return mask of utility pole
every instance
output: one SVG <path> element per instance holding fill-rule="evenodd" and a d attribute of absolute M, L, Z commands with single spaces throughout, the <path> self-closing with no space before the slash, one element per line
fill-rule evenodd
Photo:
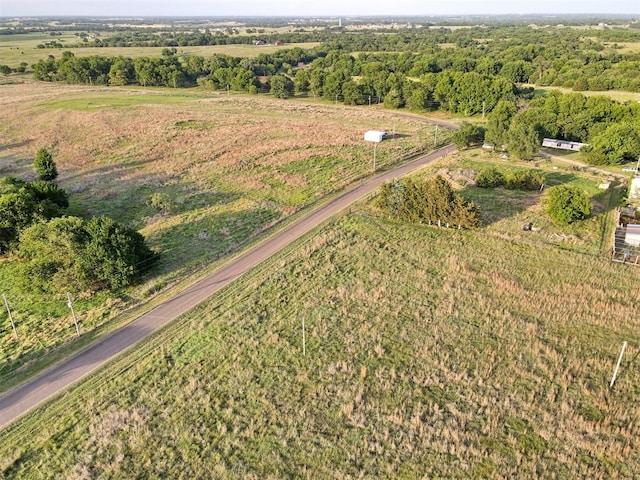
<path fill-rule="evenodd" d="M 434 148 L 437 144 L 437 137 L 438 131 L 438 127 L 437 123 L 435 127 L 434 140 Z"/>
<path fill-rule="evenodd" d="M 617 375 L 621 362 L 622 359 L 627 346 L 627 341 L 624 341 L 623 344 L 614 372 L 612 379 L 610 383 L 610 388 L 612 388 L 617 377 Z"/>
<path fill-rule="evenodd" d="M 76 315 L 75 314 L 70 293 L 68 291 L 67 295 L 68 301 L 67 305 L 70 309 L 73 317 L 76 330 L 78 338 L 80 335 L 79 328 Z"/>
<path fill-rule="evenodd" d="M 305 323 L 305 319 L 303 316 L 302 321 L 302 334 L 303 352 L 303 356 L 306 356 L 306 340 Z"/>
<path fill-rule="evenodd" d="M 377 144 L 378 143 L 374 142 L 374 146 L 373 163 L 373 173 L 375 173 L 376 169 L 376 154 Z"/>
<path fill-rule="evenodd" d="M 485 117 L 485 106 L 486 102 L 484 100 L 482 103 L 482 118 L 484 121 Z"/>
<path fill-rule="evenodd" d="M 2 297 L 3 296 L 4 301 L 8 314 L 15 338 L 18 339 L 18 336 L 14 321 L 13 320 L 9 304 L 7 299 L 5 295 L 3 293 Z"/>

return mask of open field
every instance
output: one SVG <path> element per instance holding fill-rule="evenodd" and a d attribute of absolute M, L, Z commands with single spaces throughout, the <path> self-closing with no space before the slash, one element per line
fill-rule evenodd
<path fill-rule="evenodd" d="M 75 55 L 79 57 L 91 56 L 95 55 L 109 57 L 121 56 L 130 57 L 160 57 L 164 47 L 89 47 L 73 48 L 69 47 L 44 49 L 36 48 L 38 44 L 54 40 L 64 44 L 72 45 L 81 43 L 81 39 L 70 33 L 63 34 L 65 35 L 52 37 L 47 34 L 0 35 L 0 63 L 15 68 L 22 62 L 26 62 L 30 65 L 51 55 L 57 58 L 61 57 L 63 51 L 71 51 Z M 298 47 L 309 48 L 319 45 L 318 43 L 303 43 L 299 44 L 286 44 L 281 46 L 269 45 L 260 46 L 248 45 L 228 45 L 190 46 L 176 47 L 179 55 L 183 56 L 197 55 L 206 57 L 216 54 L 225 54 L 236 57 L 255 57 L 261 54 L 270 54 L 280 50 Z"/>
<path fill-rule="evenodd" d="M 70 214 L 82 216 L 105 214 L 142 231 L 152 247 L 161 253 L 162 262 L 152 278 L 140 286 L 119 293 L 116 298 L 73 295 L 83 334 L 110 323 L 114 316 L 184 278 L 219 263 L 320 198 L 333 193 L 371 171 L 371 147 L 362 140 L 363 131 L 373 128 L 397 129 L 402 136 L 380 144 L 377 154 L 378 168 L 387 168 L 412 151 L 430 149 L 434 130 L 419 119 L 399 117 L 377 109 L 358 109 L 275 100 L 265 97 L 244 97 L 191 90 L 97 88 L 28 82 L 21 84 L 0 86 L 0 133 L 4 141 L 0 148 L 0 174 L 33 179 L 32 158 L 38 147 L 53 147 L 60 176 L 57 182 L 71 194 Z M 16 267 L 16 262 L 0 262 L 0 291 L 8 296 L 18 328 L 19 340 L 14 340 L 5 311 L 0 312 L 0 389 L 9 388 L 9 377 L 21 372 L 20 367 L 51 352 L 76 338 L 65 298 L 51 298 L 23 290 L 11 282 L 10 271 Z M 439 139 L 447 141 L 443 129 Z"/>
<path fill-rule="evenodd" d="M 177 478 L 634 478 L 640 471 L 637 349 L 640 339 L 636 309 L 637 269 L 611 264 L 606 256 L 584 254 L 547 243 L 542 234 L 521 238 L 508 230 L 471 232 L 405 225 L 380 217 L 374 208 L 363 206 L 262 266 L 79 387 L 0 433 L 0 472 L 6 478 L 72 478 L 162 476 Z M 615 390 L 607 388 L 622 340 L 631 342 Z M 306 329 L 306 357 L 302 352 L 302 320 Z M 462 155 L 456 160 L 473 162 L 474 157 Z"/>
<path fill-rule="evenodd" d="M 631 92 L 615 90 L 608 90 L 606 91 L 583 91 L 577 92 L 587 96 L 605 96 L 620 102 L 633 101 L 640 101 L 640 92 Z M 525 87 L 529 86 L 534 87 L 537 91 L 556 90 L 565 93 L 574 93 L 575 91 L 569 88 L 553 86 L 538 86 L 531 84 L 523 84 Z"/>

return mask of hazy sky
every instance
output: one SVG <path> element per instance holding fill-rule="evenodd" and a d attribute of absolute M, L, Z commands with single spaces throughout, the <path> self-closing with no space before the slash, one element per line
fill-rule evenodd
<path fill-rule="evenodd" d="M 532 13 L 622 13 L 640 15 L 640 0 L 443 0 L 396 0 L 386 1 L 340 0 L 135 0 L 0 0 L 0 16 L 54 16 L 58 15 L 143 16 L 225 16 L 229 15 L 246 16 L 278 15 L 283 16 L 323 15 L 328 16 L 363 15 L 418 15 Z"/>

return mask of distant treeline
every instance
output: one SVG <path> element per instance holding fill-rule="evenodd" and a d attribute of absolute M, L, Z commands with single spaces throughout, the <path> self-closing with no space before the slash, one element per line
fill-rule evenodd
<path fill-rule="evenodd" d="M 494 26 L 460 29 L 404 29 L 392 32 L 389 28 L 381 28 L 375 32 L 368 32 L 331 29 L 273 34 L 231 35 L 209 30 L 192 32 L 154 32 L 142 31 L 121 32 L 105 37 L 85 38 L 73 47 L 120 47 L 147 46 L 176 48 L 180 47 L 231 44 L 251 44 L 258 41 L 293 43 L 322 42 L 320 52 L 336 51 L 353 55 L 356 70 L 376 61 L 393 73 L 413 77 L 450 70 L 465 73 L 475 72 L 484 75 L 499 75 L 515 83 L 531 83 L 541 86 L 559 86 L 579 91 L 604 91 L 612 89 L 640 92 L 640 51 L 624 51 L 614 42 L 640 42 L 640 29 L 616 28 L 586 31 L 567 28 L 562 29 Z M 63 48 L 63 44 L 54 40 L 45 45 Z M 266 70 L 253 72 L 263 76 L 276 73 Z"/>
<path fill-rule="evenodd" d="M 640 156 L 640 103 L 621 104 L 605 97 L 587 98 L 580 94 L 563 95 L 557 92 L 535 99 L 533 88 L 519 86 L 525 83 L 548 84 L 599 89 L 616 88 L 640 92 L 640 53 L 620 53 L 617 49 L 603 46 L 592 38 L 584 38 L 575 30 L 538 30 L 526 28 L 496 28 L 491 35 L 483 29 L 467 29 L 459 31 L 440 31 L 428 37 L 410 33 L 371 36 L 346 34 L 312 49 L 293 48 L 249 58 L 215 55 L 208 57 L 179 55 L 177 47 L 166 47 L 158 58 L 78 57 L 67 51 L 58 60 L 52 56 L 33 65 L 38 80 L 93 84 L 185 87 L 199 85 L 205 88 L 257 93 L 271 90 L 275 97 L 285 98 L 295 92 L 329 99 L 351 105 L 383 102 L 389 108 L 408 108 L 418 111 L 439 109 L 468 116 L 483 114 L 488 117 L 487 136 L 498 149 L 504 145 L 525 159 L 535 153 L 543 137 L 561 138 L 591 144 L 584 154 L 591 163 L 618 163 Z M 455 39 L 455 48 L 442 48 Z M 420 37 L 420 47 L 414 45 Z"/>

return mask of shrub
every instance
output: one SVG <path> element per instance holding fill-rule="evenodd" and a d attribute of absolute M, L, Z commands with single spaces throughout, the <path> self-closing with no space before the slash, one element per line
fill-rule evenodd
<path fill-rule="evenodd" d="M 40 180 L 49 181 L 54 180 L 58 175 L 57 168 L 51 153 L 45 149 L 43 147 L 37 151 L 34 161 L 34 168 Z"/>
<path fill-rule="evenodd" d="M 547 212 L 553 221 L 562 225 L 567 225 L 579 220 L 586 218 L 591 212 L 593 208 L 592 202 L 584 192 L 575 187 L 566 185 L 559 186 L 548 188 L 545 200 L 545 204 L 547 208 Z"/>
<path fill-rule="evenodd" d="M 493 167 L 484 167 L 478 174 L 476 178 L 476 183 L 478 187 L 485 188 L 494 188 L 504 186 L 505 181 L 504 176 L 497 168 Z"/>
<path fill-rule="evenodd" d="M 163 213 L 169 212 L 175 208 L 175 204 L 171 199 L 168 194 L 159 192 L 157 192 L 152 194 L 147 202 L 149 206 Z"/>
<path fill-rule="evenodd" d="M 518 170 L 505 175 L 504 182 L 505 188 L 513 190 L 526 190 L 530 191 L 539 190 L 543 184 L 544 180 L 541 174 L 532 171 L 524 170 Z"/>
<path fill-rule="evenodd" d="M 134 230 L 124 227 L 107 217 L 95 217 L 86 222 L 76 217 L 61 217 L 50 221 L 37 223 L 25 229 L 20 235 L 20 241 L 17 255 L 25 260 L 19 282 L 44 292 L 59 293 L 69 288 L 79 291 L 104 288 L 117 289 L 132 283 L 153 264 L 156 256 L 147 246 L 143 236 Z"/>
<path fill-rule="evenodd" d="M 480 145 L 484 141 L 485 135 L 485 128 L 481 126 L 467 122 L 462 122 L 458 131 L 453 134 L 453 141 L 456 145 L 460 149 L 476 145 Z"/>
<path fill-rule="evenodd" d="M 410 179 L 397 180 L 383 185 L 378 200 L 378 205 L 385 209 L 393 216 L 405 221 L 414 223 L 441 222 L 468 228 L 476 227 L 480 225 L 479 207 L 474 203 L 457 194 L 446 180 L 440 176 L 422 181 L 417 181 Z"/>

